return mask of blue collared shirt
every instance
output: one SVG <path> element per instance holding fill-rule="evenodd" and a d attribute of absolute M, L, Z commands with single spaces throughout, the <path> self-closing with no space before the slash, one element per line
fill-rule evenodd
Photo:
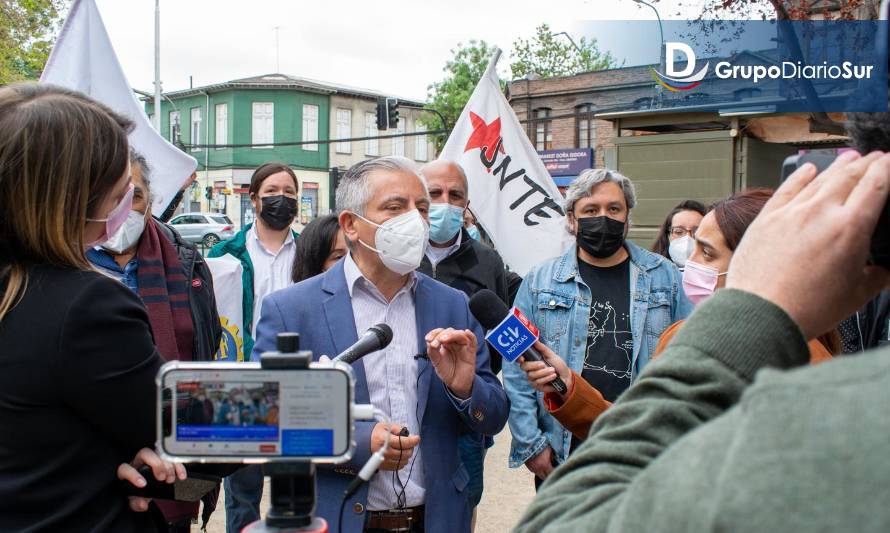
<path fill-rule="evenodd" d="M 114 257 L 105 250 L 101 248 L 91 248 L 86 251 L 86 256 L 89 261 L 100 270 L 123 283 L 134 292 L 138 294 L 138 283 L 137 279 L 138 263 L 135 256 L 122 268 L 115 262 Z"/>

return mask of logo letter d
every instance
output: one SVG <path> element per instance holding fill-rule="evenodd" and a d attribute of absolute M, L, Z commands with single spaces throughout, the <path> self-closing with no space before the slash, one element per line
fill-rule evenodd
<path fill-rule="evenodd" d="M 696 59 L 694 51 L 688 44 L 680 42 L 665 42 L 666 58 L 665 74 L 670 77 L 674 77 L 681 78 L 689 76 L 693 73 L 695 66 Z M 675 52 L 682 52 L 686 57 L 687 65 L 682 71 L 674 71 L 674 56 Z"/>

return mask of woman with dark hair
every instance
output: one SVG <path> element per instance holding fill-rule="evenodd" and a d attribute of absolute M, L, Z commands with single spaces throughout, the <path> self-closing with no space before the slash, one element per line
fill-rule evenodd
<path fill-rule="evenodd" d="M 253 333 L 259 320 L 262 301 L 266 295 L 292 285 L 292 271 L 298 234 L 290 228 L 297 213 L 299 183 L 294 171 L 284 163 L 272 162 L 261 165 L 254 171 L 249 188 L 250 199 L 257 216 L 255 222 L 247 225 L 233 237 L 214 246 L 208 254 L 209 259 L 229 255 L 240 261 L 242 268 L 242 310 L 243 322 L 242 341 L 244 359 L 250 359 L 254 344 Z M 260 466 L 253 465 L 242 469 L 225 479 L 225 498 L 227 531 L 240 531 L 249 524 L 259 519 L 259 506 L 262 494 L 263 478 Z"/>
<path fill-rule="evenodd" d="M 695 200 L 685 200 L 672 209 L 659 229 L 659 234 L 650 250 L 671 260 L 682 269 L 685 265 L 686 261 L 692 253 L 694 246 L 694 235 L 707 211 L 703 204 Z"/>
<path fill-rule="evenodd" d="M 133 467 L 149 463 L 157 479 L 171 482 L 186 475 L 182 466 L 164 462 L 148 448 L 155 442 L 156 392 L 154 380 L 162 361 L 154 345 L 148 316 L 138 297 L 121 283 L 92 269 L 84 250 L 108 240 L 126 221 L 133 198 L 127 136 L 131 122 L 82 94 L 49 85 L 23 84 L 0 88 L 0 236 L 0 426 L 0 524 L 1 531 L 91 531 L 132 532 L 157 530 L 149 514 L 135 514 L 148 508 L 148 500 L 126 498 L 119 485 L 118 478 L 140 486 L 146 482 Z"/>
<path fill-rule="evenodd" d="M 319 217 L 306 225 L 297 242 L 292 275 L 293 282 L 297 283 L 326 271 L 347 253 L 346 243 L 343 234 L 339 226 L 338 217 L 332 214 Z"/>

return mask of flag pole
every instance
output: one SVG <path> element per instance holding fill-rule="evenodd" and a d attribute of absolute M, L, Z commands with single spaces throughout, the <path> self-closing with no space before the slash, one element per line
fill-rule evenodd
<path fill-rule="evenodd" d="M 487 74 L 495 69 L 498 61 L 501 56 L 502 52 L 500 48 L 495 47 L 492 56 L 486 69 L 486 74 Z"/>
<path fill-rule="evenodd" d="M 156 131 L 160 132 L 161 124 L 161 92 L 160 69 L 160 15 L 159 0 L 155 0 L 155 31 L 154 54 L 154 109 L 153 126 Z"/>

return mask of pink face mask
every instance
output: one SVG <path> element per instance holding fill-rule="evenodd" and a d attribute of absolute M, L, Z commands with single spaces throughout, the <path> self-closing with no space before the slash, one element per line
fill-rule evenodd
<path fill-rule="evenodd" d="M 720 273 L 715 269 L 687 260 L 683 274 L 682 280 L 684 291 L 687 297 L 693 304 L 697 305 L 714 293 L 718 282 L 718 278 L 727 274 L 726 272 Z"/>
<path fill-rule="evenodd" d="M 108 215 L 106 219 L 93 219 L 87 218 L 86 220 L 90 222 L 105 222 L 105 231 L 101 237 L 95 241 L 87 244 L 87 248 L 91 248 L 96 245 L 105 242 L 108 238 L 116 233 L 121 226 L 125 223 L 132 208 L 134 192 L 134 185 L 131 183 L 128 190 L 125 194 L 121 201 Z"/>

